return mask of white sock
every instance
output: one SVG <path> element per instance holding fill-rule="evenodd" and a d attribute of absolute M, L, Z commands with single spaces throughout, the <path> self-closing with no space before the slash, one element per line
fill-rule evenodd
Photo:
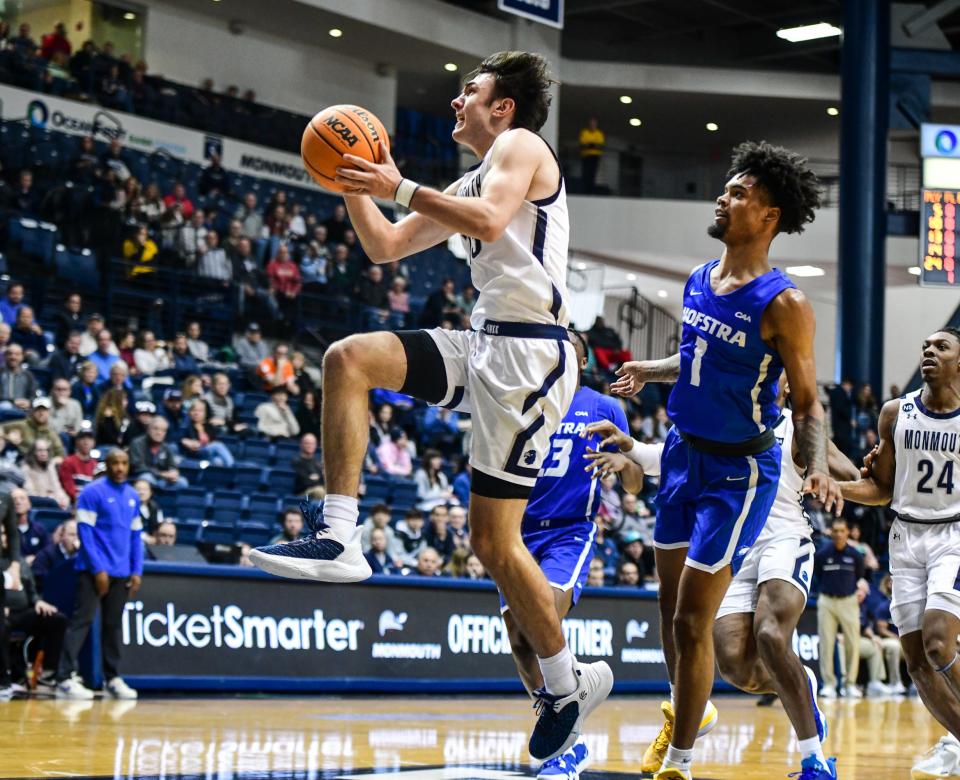
<path fill-rule="evenodd" d="M 359 516 L 359 509 L 357 497 L 333 494 L 325 497 L 323 503 L 323 519 L 330 527 L 337 540 L 341 542 L 348 542 L 352 540 L 355 533 Z"/>
<path fill-rule="evenodd" d="M 678 769 L 684 772 L 689 772 L 691 768 L 692 762 L 693 749 L 682 750 L 676 748 L 671 744 L 669 747 L 661 769 L 673 768 Z"/>
<path fill-rule="evenodd" d="M 565 696 L 577 689 L 578 683 L 575 671 L 575 659 L 568 647 L 564 647 L 558 654 L 548 658 L 538 658 L 539 664 L 547 692 L 553 695 Z"/>
<path fill-rule="evenodd" d="M 808 739 L 798 740 L 798 746 L 803 760 L 812 755 L 816 756 L 822 765 L 826 766 L 826 758 L 823 752 L 821 743 L 819 737 L 815 736 Z"/>

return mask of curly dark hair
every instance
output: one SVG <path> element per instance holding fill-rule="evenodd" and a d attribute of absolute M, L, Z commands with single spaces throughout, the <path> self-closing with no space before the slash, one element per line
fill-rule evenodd
<path fill-rule="evenodd" d="M 734 148 L 727 177 L 745 173 L 753 175 L 769 195 L 772 205 L 782 210 L 777 230 L 790 234 L 803 232 L 805 224 L 815 221 L 815 210 L 821 205 L 821 189 L 818 179 L 808 166 L 806 158 L 783 147 L 771 145 L 764 140 L 758 143 L 747 141 Z"/>
<path fill-rule="evenodd" d="M 951 334 L 960 344 L 960 330 L 956 327 L 951 326 L 947 326 L 942 329 L 942 331 Z"/>
<path fill-rule="evenodd" d="M 494 98 L 513 98 L 516 108 L 512 127 L 526 129 L 537 133 L 547 118 L 552 99 L 549 92 L 551 85 L 558 83 L 549 74 L 546 60 L 539 54 L 520 51 L 506 51 L 493 54 L 484 59 L 476 69 L 466 76 L 466 83 L 482 73 L 490 73 L 495 77 Z"/>

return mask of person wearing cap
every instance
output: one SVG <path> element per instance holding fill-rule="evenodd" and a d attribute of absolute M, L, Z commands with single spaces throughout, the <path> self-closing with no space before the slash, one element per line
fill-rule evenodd
<path fill-rule="evenodd" d="M 628 561 L 636 565 L 641 582 L 651 576 L 653 571 L 652 562 L 652 549 L 647 553 L 643 538 L 638 531 L 632 530 L 622 534 L 622 561 Z"/>
<path fill-rule="evenodd" d="M 71 387 L 69 381 L 64 378 L 56 378 L 52 384 L 50 419 L 50 427 L 59 434 L 73 435 L 79 430 L 83 422 L 83 412 L 79 402 L 71 397 Z"/>
<path fill-rule="evenodd" d="M 183 407 L 183 399 L 181 390 L 176 388 L 170 388 L 165 391 L 163 397 L 163 405 L 160 414 L 164 416 L 172 429 L 178 429 L 184 422 L 186 418 Z"/>
<path fill-rule="evenodd" d="M 78 431 L 74 439 L 74 453 L 64 458 L 58 469 L 58 476 L 63 489 L 71 501 L 75 502 L 82 486 L 92 481 L 97 462 L 91 455 L 95 440 L 93 430 L 88 422 Z"/>
<path fill-rule="evenodd" d="M 254 322 L 248 325 L 244 336 L 237 340 L 235 349 L 240 367 L 255 375 L 261 362 L 269 356 L 269 351 L 266 344 L 262 340 L 261 326 Z"/>
<path fill-rule="evenodd" d="M 58 460 L 64 456 L 65 452 L 61 438 L 50 424 L 51 400 L 47 397 L 38 397 L 31 402 L 31 414 L 24 419 L 8 423 L 3 426 L 7 438 L 18 447 L 22 455 L 26 455 L 38 438 L 46 438 L 50 443 L 50 452 L 53 458 Z"/>
<path fill-rule="evenodd" d="M 133 410 L 134 414 L 128 429 L 128 434 L 131 440 L 145 434 L 150 421 L 156 413 L 156 406 L 150 401 L 143 400 L 135 402 Z"/>

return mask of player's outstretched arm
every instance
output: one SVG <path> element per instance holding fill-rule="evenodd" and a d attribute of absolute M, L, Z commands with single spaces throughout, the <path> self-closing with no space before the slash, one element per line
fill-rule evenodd
<path fill-rule="evenodd" d="M 427 249 L 447 240 L 455 232 L 420 214 L 413 212 L 396 223 L 388 219 L 369 196 L 345 195 L 344 199 L 351 223 L 366 254 L 373 263 L 386 263 L 395 261 Z M 456 192 L 459 180 L 447 188 L 446 192 Z"/>
<path fill-rule="evenodd" d="M 899 411 L 900 399 L 895 399 L 885 403 L 881 410 L 878 424 L 880 443 L 869 463 L 867 475 L 863 479 L 840 482 L 840 487 L 846 499 L 865 505 L 885 505 L 892 499 L 896 464 L 894 438 L 894 427 Z"/>
<path fill-rule="evenodd" d="M 824 410 L 818 397 L 814 351 L 815 319 L 812 307 L 804 294 L 796 289 L 786 289 L 771 302 L 764 313 L 761 329 L 763 339 L 773 343 L 785 367 L 790 387 L 796 438 L 800 461 L 807 464 L 807 475 L 803 491 L 817 496 L 822 502 L 826 511 L 838 514 L 842 511 L 843 497 L 836 481 L 829 475 L 825 418 Z"/>
<path fill-rule="evenodd" d="M 384 163 L 378 164 L 350 155 L 344 155 L 344 161 L 355 168 L 338 167 L 336 180 L 347 186 L 347 192 L 353 195 L 368 195 L 389 200 L 396 200 L 445 227 L 450 234 L 460 233 L 489 243 L 499 239 L 520 208 L 540 167 L 548 159 L 552 164 L 553 158 L 543 141 L 532 132 L 515 128 L 502 134 L 495 143 L 488 172 L 483 181 L 480 196 L 462 197 L 418 185 L 403 178 L 385 147 L 381 146 Z"/>
<path fill-rule="evenodd" d="M 647 382 L 655 382 L 674 383 L 679 379 L 680 367 L 680 354 L 676 353 L 670 357 L 658 360 L 640 361 L 628 361 L 615 371 L 619 378 L 610 387 L 611 394 L 629 397 L 640 392 Z"/>
<path fill-rule="evenodd" d="M 644 472 L 637 463 L 617 452 L 599 452 L 587 446 L 584 458 L 590 462 L 584 469 L 591 475 L 601 479 L 610 474 L 618 474 L 625 491 L 631 493 L 639 493 L 643 487 Z"/>

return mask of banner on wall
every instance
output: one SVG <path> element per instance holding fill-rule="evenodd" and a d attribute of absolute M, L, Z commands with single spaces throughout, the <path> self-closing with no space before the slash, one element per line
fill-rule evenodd
<path fill-rule="evenodd" d="M 356 585 L 321 585 L 272 578 L 232 567 L 189 567 L 172 564 L 149 564 L 138 599 L 127 603 L 122 625 L 124 660 L 132 684 L 142 687 L 247 689 L 390 690 L 409 688 L 428 690 L 520 690 L 496 591 L 492 586 L 460 588 L 455 581 L 383 578 Z M 581 661 L 607 660 L 622 691 L 658 690 L 667 688 L 654 594 L 625 596 L 623 590 L 601 589 L 587 593 L 562 625 L 570 648 Z M 806 615 L 794 645 L 803 660 L 816 667 L 818 652 L 815 616 Z M 215 571 L 222 577 L 213 588 L 208 575 Z"/>
<path fill-rule="evenodd" d="M 560 29 L 563 29 L 563 8 L 564 0 L 498 0 L 498 9 L 510 13 Z"/>
<path fill-rule="evenodd" d="M 127 148 L 144 153 L 164 152 L 191 163 L 204 165 L 213 154 L 219 154 L 224 169 L 301 188 L 320 189 L 306 172 L 298 155 L 184 128 L 93 105 L 41 94 L 0 84 L 0 117 L 5 121 L 23 120 L 36 127 L 77 136 L 92 136 L 97 140 L 106 142 L 117 139 Z"/>

